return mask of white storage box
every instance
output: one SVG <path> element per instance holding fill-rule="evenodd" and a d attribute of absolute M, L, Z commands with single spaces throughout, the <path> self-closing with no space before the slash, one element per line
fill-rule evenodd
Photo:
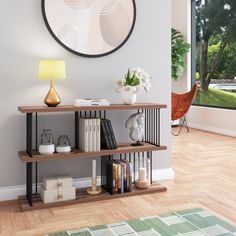
<path fill-rule="evenodd" d="M 76 189 L 73 187 L 69 187 L 71 188 L 58 188 L 54 190 L 46 190 L 42 189 L 41 192 L 41 197 L 43 202 L 46 203 L 50 203 L 62 201 L 72 200 L 76 199 Z"/>
<path fill-rule="evenodd" d="M 71 177 L 67 176 L 61 176 L 63 177 L 49 178 L 44 178 L 43 181 L 43 189 L 47 191 L 52 190 L 56 190 L 58 188 L 69 188 L 73 187 L 73 179 Z"/>

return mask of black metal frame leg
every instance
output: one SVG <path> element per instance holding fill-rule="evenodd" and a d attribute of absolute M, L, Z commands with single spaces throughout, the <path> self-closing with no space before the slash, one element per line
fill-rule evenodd
<path fill-rule="evenodd" d="M 32 188 L 33 180 L 33 175 L 32 177 L 33 172 L 32 168 L 33 164 L 31 163 L 27 163 L 26 166 L 26 189 L 27 199 L 30 205 L 32 206 L 33 204 L 33 186 Z M 27 113 L 26 116 L 26 149 L 28 154 L 32 157 L 32 131 L 33 125 L 32 120 L 33 116 L 32 113 Z"/>

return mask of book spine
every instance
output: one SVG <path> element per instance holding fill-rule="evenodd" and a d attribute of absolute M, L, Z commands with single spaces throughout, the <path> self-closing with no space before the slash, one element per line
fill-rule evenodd
<path fill-rule="evenodd" d="M 101 149 L 101 140 L 100 135 L 101 137 L 100 128 L 100 119 L 96 119 L 96 151 L 100 151 Z"/>
<path fill-rule="evenodd" d="M 114 146 L 113 146 L 111 134 L 109 126 L 109 120 L 106 119 L 104 122 L 105 122 L 105 127 L 107 135 L 107 143 L 108 141 L 107 145 L 108 149 L 114 149 Z"/>
<path fill-rule="evenodd" d="M 102 148 L 107 149 L 112 149 L 112 147 L 109 140 L 108 132 L 107 128 L 106 121 L 104 118 L 102 121 L 101 119 L 101 132 L 102 144 Z"/>
<path fill-rule="evenodd" d="M 116 193 L 116 165 L 113 161 L 113 187 L 112 185 L 113 189 L 113 193 Z"/>
<path fill-rule="evenodd" d="M 88 152 L 88 120 L 86 119 L 81 118 L 79 122 L 79 147 L 82 151 L 87 152 Z"/>
<path fill-rule="evenodd" d="M 110 136 L 112 145 L 115 150 L 117 148 L 117 144 L 114 133 L 113 128 L 111 124 L 111 122 L 109 119 L 107 122 Z"/>
<path fill-rule="evenodd" d="M 123 178 L 124 188 L 124 192 L 127 192 L 127 174 L 126 163 L 123 163 Z"/>
<path fill-rule="evenodd" d="M 107 191 L 111 194 L 113 194 L 113 163 L 112 161 L 108 161 L 107 172 Z"/>
<path fill-rule="evenodd" d="M 87 119 L 88 121 L 88 151 L 91 152 L 93 151 L 93 131 L 92 133 L 93 124 L 92 119 Z"/>
<path fill-rule="evenodd" d="M 132 164 L 133 163 L 129 162 L 129 174 L 130 172 L 129 181 L 129 189 L 130 193 L 132 191 L 132 187 L 133 173 L 133 169 Z"/>
<path fill-rule="evenodd" d="M 89 152 L 89 126 L 88 119 L 85 119 L 85 132 L 84 136 L 85 140 L 85 152 Z"/>
<path fill-rule="evenodd" d="M 124 193 L 124 164 L 122 163 L 120 164 L 121 168 L 121 193 Z"/>
<path fill-rule="evenodd" d="M 127 193 L 129 191 L 130 187 L 130 170 L 129 163 L 126 163 L 126 177 L 127 189 L 126 187 Z"/>
<path fill-rule="evenodd" d="M 96 119 L 92 119 L 92 150 L 93 152 L 97 151 L 97 139 L 96 141 L 97 137 L 97 129 L 96 131 L 97 127 L 97 121 Z"/>
<path fill-rule="evenodd" d="M 121 165 L 120 164 L 116 164 L 118 165 L 118 193 L 121 193 L 122 189 L 122 185 L 121 174 Z"/>

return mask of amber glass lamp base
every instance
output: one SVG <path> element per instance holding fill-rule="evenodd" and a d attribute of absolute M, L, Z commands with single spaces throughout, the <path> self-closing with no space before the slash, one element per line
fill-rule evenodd
<path fill-rule="evenodd" d="M 47 95 L 44 100 L 44 102 L 47 106 L 51 107 L 55 107 L 60 104 L 61 100 L 56 91 L 54 86 L 54 82 L 52 79 L 50 82 L 50 89 Z"/>

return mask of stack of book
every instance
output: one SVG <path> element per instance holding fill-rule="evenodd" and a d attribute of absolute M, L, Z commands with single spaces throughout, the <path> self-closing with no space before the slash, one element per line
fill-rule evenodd
<path fill-rule="evenodd" d="M 132 191 L 132 163 L 131 163 L 126 160 L 111 160 L 108 162 L 107 171 L 107 190 L 112 194 L 119 194 Z"/>
<path fill-rule="evenodd" d="M 99 99 L 93 98 L 95 99 L 75 99 L 74 105 L 77 106 L 109 106 L 110 104 L 109 100 L 108 102 L 107 99 Z"/>
<path fill-rule="evenodd" d="M 111 121 L 107 119 L 101 119 L 101 145 L 102 149 L 107 149 L 112 150 L 110 149 L 115 149 L 117 148 L 117 144 L 114 133 L 111 123 Z"/>
<path fill-rule="evenodd" d="M 100 128 L 100 119 L 94 118 L 80 118 L 79 121 L 79 149 L 85 152 L 93 152 L 100 151 L 101 149 L 101 142 L 100 135 L 101 137 Z"/>
<path fill-rule="evenodd" d="M 79 149 L 85 152 L 96 152 L 101 150 L 102 149 L 115 149 L 117 148 L 117 144 L 113 130 L 111 123 L 111 121 L 107 119 L 91 118 L 80 118 L 79 121 Z"/>

